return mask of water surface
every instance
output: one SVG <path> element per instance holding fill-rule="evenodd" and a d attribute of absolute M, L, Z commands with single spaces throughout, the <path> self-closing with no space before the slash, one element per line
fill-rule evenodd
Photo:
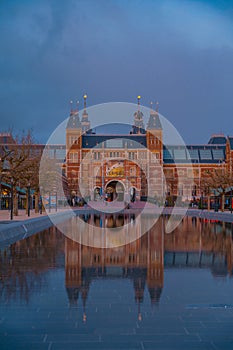
<path fill-rule="evenodd" d="M 66 237 L 54 228 L 44 231 L 1 250 L 0 281 L 0 349 L 192 349 L 233 349 L 233 291 L 232 270 L 233 259 L 232 224 L 224 223 L 214 223 L 194 218 L 185 218 L 176 230 L 171 234 L 164 234 L 163 227 L 167 218 L 161 218 L 149 232 L 130 244 L 110 249 L 85 246 Z M 110 222 L 122 222 L 122 218 L 111 218 Z M 94 216 L 92 222 L 99 222 Z"/>

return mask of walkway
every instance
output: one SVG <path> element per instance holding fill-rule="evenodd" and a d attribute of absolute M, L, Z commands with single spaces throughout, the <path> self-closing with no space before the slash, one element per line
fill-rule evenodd
<path fill-rule="evenodd" d="M 150 203 L 147 203 L 139 201 L 129 204 L 129 207 L 125 207 L 124 202 L 112 202 L 106 203 L 101 201 L 97 202 L 93 201 L 82 207 L 74 207 L 75 212 L 82 211 L 92 211 L 94 210 L 106 212 L 116 212 L 126 209 L 129 213 L 133 211 L 143 210 L 146 203 L 146 208 L 145 212 L 152 214 L 160 214 L 161 212 L 166 215 L 172 214 L 177 215 L 182 215 L 195 216 L 201 218 L 207 218 L 205 219 L 224 221 L 233 222 L 233 214 L 229 211 L 222 212 L 220 211 L 216 212 L 212 210 L 210 211 L 197 209 L 175 208 L 170 207 L 162 208 Z M 48 215 L 46 212 L 41 213 L 37 213 L 33 210 L 30 211 L 30 216 L 29 218 L 25 210 L 19 210 L 19 216 L 14 216 L 12 222 L 10 219 L 10 210 L 0 210 L 0 229 L 7 224 L 18 222 L 26 221 L 30 219 L 41 218 Z M 50 214 L 62 213 L 67 211 L 68 207 L 66 208 L 61 208 L 56 211 L 52 208 Z"/>
<path fill-rule="evenodd" d="M 34 210 L 33 209 L 30 213 L 30 217 L 29 218 L 25 210 L 19 210 L 18 214 L 19 214 L 18 216 L 14 216 L 12 221 L 11 219 L 10 221 L 10 211 L 8 210 L 1 210 L 0 213 L 0 224 L 13 222 L 18 221 L 27 220 L 31 218 L 41 217 L 47 215 L 46 213 L 41 214 L 37 213 L 36 214 Z"/>

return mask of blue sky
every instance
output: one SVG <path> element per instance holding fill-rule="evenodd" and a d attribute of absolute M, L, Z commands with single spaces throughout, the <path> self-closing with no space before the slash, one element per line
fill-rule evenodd
<path fill-rule="evenodd" d="M 141 104 L 148 106 L 151 101 L 159 100 L 160 111 L 177 129 L 187 143 L 205 143 L 211 134 L 220 132 L 233 135 L 232 113 L 233 109 L 233 1 L 135 0 L 88 0 L 68 1 L 56 0 L 0 0 L 0 75 L 1 131 L 7 131 L 10 127 L 16 133 L 24 129 L 32 128 L 36 139 L 41 142 L 45 142 L 53 130 L 69 115 L 69 100 L 81 100 L 84 92 L 88 92 L 88 104 L 93 105 L 105 102 L 135 102 L 138 94 L 142 96 Z M 127 123 L 132 122 L 133 117 L 129 116 Z"/>

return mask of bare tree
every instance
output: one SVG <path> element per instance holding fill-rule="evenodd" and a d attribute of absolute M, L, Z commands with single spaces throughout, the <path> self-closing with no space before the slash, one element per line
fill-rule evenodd
<path fill-rule="evenodd" d="M 13 188 L 14 215 L 18 216 L 18 196 L 17 185 L 21 188 L 26 188 L 31 181 L 32 188 L 38 186 L 38 167 L 40 155 L 33 146 L 35 146 L 31 131 L 26 132 L 28 133 L 23 133 L 22 135 L 15 138 L 15 143 L 10 144 L 1 146 L 0 152 L 1 154 L 1 170 L 2 178 L 8 183 L 10 183 Z M 32 152 L 34 148 L 36 152 Z"/>
<path fill-rule="evenodd" d="M 225 199 L 225 195 L 227 191 L 233 184 L 233 179 L 229 172 L 224 169 L 220 168 L 222 169 L 213 169 L 213 171 L 206 177 L 202 180 L 202 187 L 208 197 L 210 198 L 211 193 L 216 193 L 220 196 L 221 200 L 221 210 L 224 211 Z M 210 202 L 208 199 L 208 209 L 210 209 Z"/>

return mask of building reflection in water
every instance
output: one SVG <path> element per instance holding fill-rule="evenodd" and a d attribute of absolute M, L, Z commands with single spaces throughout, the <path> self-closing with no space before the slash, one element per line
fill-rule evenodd
<path fill-rule="evenodd" d="M 153 226 L 158 219 L 158 215 L 147 215 L 141 212 L 140 215 L 120 213 L 116 214 L 106 213 L 100 213 L 98 214 L 88 214 L 75 216 L 70 219 L 58 224 L 60 231 L 65 233 L 71 240 L 75 241 L 87 246 L 109 248 L 126 245 L 137 240 Z"/>
<path fill-rule="evenodd" d="M 114 248 L 98 248 L 86 246 L 67 238 L 65 242 L 65 257 L 66 279 L 66 286 L 69 299 L 71 305 L 75 305 L 80 294 L 83 302 L 84 310 L 91 282 L 95 279 L 101 277 L 108 278 L 112 278 L 111 271 L 111 267 L 115 267 L 114 278 L 127 278 L 132 280 L 135 296 L 135 300 L 138 305 L 139 311 L 138 318 L 141 319 L 140 309 L 140 305 L 143 301 L 144 292 L 147 285 L 152 304 L 158 304 L 163 286 L 163 278 L 164 264 L 163 253 L 164 247 L 163 242 L 162 225 L 163 223 L 161 219 L 154 229 L 149 230 L 148 233 L 131 243 Z M 104 223 L 100 215 L 96 215 L 92 214 L 88 219 L 93 223 L 104 225 L 112 228 L 120 227 L 124 230 L 128 228 L 123 224 L 134 221 L 134 215 L 113 214 L 104 216 Z M 135 231 L 139 231 L 140 227 L 135 227 Z M 92 226 L 89 227 L 92 235 Z M 86 316 L 84 311 L 84 321 Z"/>
<path fill-rule="evenodd" d="M 128 244 L 113 248 L 97 248 L 83 245 L 64 236 L 54 228 L 43 232 L 16 243 L 6 249 L 2 248 L 0 252 L 0 299 L 5 302 L 17 297 L 29 303 L 31 295 L 47 285 L 46 279 L 48 270 L 65 267 L 65 284 L 70 306 L 76 306 L 79 298 L 83 302 L 83 320 L 86 321 L 86 305 L 90 288 L 93 281 L 100 277 L 106 279 L 112 278 L 132 280 L 132 285 L 138 310 L 138 319 L 141 320 L 140 306 L 143 302 L 146 290 L 148 290 L 152 305 L 158 305 L 161 297 L 164 281 L 164 269 L 193 267 L 194 268 L 209 268 L 214 277 L 220 277 L 232 276 L 233 264 L 232 224 L 224 223 L 216 223 L 196 218 L 185 217 L 182 222 L 172 234 L 164 234 L 164 228 L 168 219 L 162 216 L 157 222 L 155 226 L 140 238 Z M 81 220 L 91 220 L 92 225 L 104 225 L 120 227 L 123 231 L 125 222 L 135 224 L 134 217 L 129 215 L 110 215 L 104 218 L 98 215 L 83 216 Z M 140 227 L 135 227 L 135 231 L 140 234 Z"/>

